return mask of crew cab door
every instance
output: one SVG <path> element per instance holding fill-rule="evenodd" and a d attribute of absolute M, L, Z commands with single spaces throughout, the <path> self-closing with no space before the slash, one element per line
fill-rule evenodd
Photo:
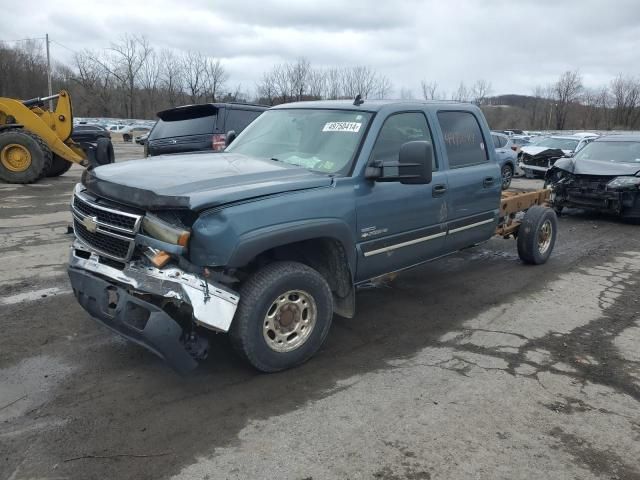
<path fill-rule="evenodd" d="M 361 281 L 417 264 L 443 254 L 446 222 L 445 200 L 447 193 L 447 177 L 445 172 L 439 170 L 437 154 L 434 147 L 433 164 L 433 178 L 431 184 L 402 184 L 398 182 L 377 182 L 365 179 L 356 190 L 356 208 L 358 244 L 358 264 L 356 280 Z M 369 161 L 398 161 L 400 148 L 404 143 L 411 141 L 427 141 L 434 145 L 427 118 L 422 111 L 393 113 L 385 121 L 378 135 Z"/>
<path fill-rule="evenodd" d="M 448 163 L 448 193 L 446 197 L 447 221 L 447 230 L 446 247 L 447 251 L 453 251 L 485 241 L 493 235 L 497 224 L 501 194 L 501 178 L 500 167 L 494 160 L 489 151 L 493 146 L 489 137 L 485 139 L 477 117 L 470 111 L 458 110 L 454 111 L 439 111 L 437 115 Z"/>

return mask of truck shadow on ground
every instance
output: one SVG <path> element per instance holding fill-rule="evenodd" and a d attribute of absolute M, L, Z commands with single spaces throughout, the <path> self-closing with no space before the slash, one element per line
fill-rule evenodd
<path fill-rule="evenodd" d="M 250 422 L 284 414 L 331 395 L 344 388 L 341 381 L 376 370 L 394 368 L 389 361 L 410 358 L 425 347 L 445 347 L 502 358 L 508 362 L 507 372 L 513 374 L 519 365 L 532 362 L 525 356 L 528 350 L 543 347 L 560 361 L 567 361 L 568 352 L 600 358 L 603 351 L 609 360 L 601 366 L 584 367 L 571 374 L 577 378 L 605 384 L 638 398 L 638 392 L 619 363 L 611 362 L 613 354 L 607 347 L 616 332 L 630 321 L 620 323 L 602 333 L 603 347 L 593 337 L 585 344 L 586 333 L 576 330 L 564 340 L 551 336 L 526 343 L 518 352 L 508 353 L 496 349 L 476 347 L 441 338 L 449 331 L 464 330 L 463 324 L 485 310 L 503 304 L 508 308 L 509 298 L 537 291 L 564 272 L 573 260 L 565 259 L 554 260 L 544 267 L 527 267 L 520 264 L 513 250 L 502 251 L 491 246 L 479 247 L 406 273 L 391 285 L 359 292 L 357 317 L 350 320 L 335 318 L 327 343 L 313 359 L 299 368 L 273 375 L 259 374 L 238 360 L 224 335 L 214 339 L 209 359 L 192 375 L 180 378 L 153 356 L 135 346 L 120 341 L 92 349 L 91 362 L 60 387 L 53 401 L 34 415 L 51 415 L 68 419 L 65 426 L 44 434 L 47 454 L 60 462 L 57 475 L 73 475 L 85 460 L 67 462 L 63 459 L 94 454 L 162 454 L 148 459 L 93 462 L 90 476 L 83 472 L 83 478 L 118 478 L 125 471 L 137 478 L 164 478 L 176 473 L 199 457 L 213 454 L 216 447 L 230 446 L 238 441 L 238 433 Z M 543 363 L 533 365 L 532 375 L 554 367 Z M 463 382 L 466 365 L 444 365 L 460 374 Z"/>

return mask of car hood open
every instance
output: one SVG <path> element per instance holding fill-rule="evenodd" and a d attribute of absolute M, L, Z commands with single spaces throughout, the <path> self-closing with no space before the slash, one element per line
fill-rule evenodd
<path fill-rule="evenodd" d="M 178 208 L 188 208 L 196 211 L 247 199 L 293 191 L 330 186 L 333 180 L 330 176 L 280 162 L 230 153 L 200 153 L 196 154 L 169 155 L 102 166 L 92 170 L 87 170 L 83 178 L 83 183 L 87 189 L 97 195 L 125 204 L 144 209 L 154 210 Z"/>
<path fill-rule="evenodd" d="M 567 171 L 576 175 L 613 176 L 640 175 L 640 165 L 631 163 L 625 163 L 606 161 L 569 158 L 562 158 L 554 163 L 554 167 Z"/>

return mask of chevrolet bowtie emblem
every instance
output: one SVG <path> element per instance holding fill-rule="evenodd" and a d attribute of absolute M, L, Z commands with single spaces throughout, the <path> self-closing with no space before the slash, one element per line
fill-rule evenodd
<path fill-rule="evenodd" d="M 86 229 L 88 231 L 91 233 L 95 233 L 97 230 L 98 225 L 97 222 L 97 218 L 95 217 L 88 216 L 84 217 L 81 223 Z"/>

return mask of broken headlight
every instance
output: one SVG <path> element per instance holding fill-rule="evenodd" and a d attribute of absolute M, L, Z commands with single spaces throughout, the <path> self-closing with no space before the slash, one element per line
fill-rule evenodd
<path fill-rule="evenodd" d="M 630 176 L 620 176 L 616 177 L 607 184 L 607 190 L 635 190 L 640 188 L 640 177 Z"/>
<path fill-rule="evenodd" d="M 147 213 L 143 219 L 142 224 L 143 230 L 152 237 L 171 244 L 183 246 L 187 246 L 188 241 L 191 233 L 190 231 L 170 224 L 152 214 Z"/>

